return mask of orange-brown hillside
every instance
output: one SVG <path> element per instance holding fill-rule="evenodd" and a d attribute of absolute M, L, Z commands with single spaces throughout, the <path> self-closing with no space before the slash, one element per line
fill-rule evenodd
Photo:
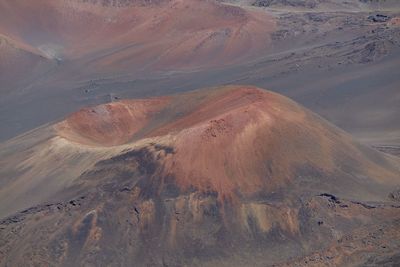
<path fill-rule="evenodd" d="M 385 164 L 377 164 L 364 154 L 348 135 L 328 124 L 318 117 L 292 101 L 280 95 L 253 87 L 245 86 L 229 86 L 180 95 L 142 100 L 126 100 L 84 109 L 73 114 L 56 126 L 59 135 L 68 140 L 90 146 L 100 146 L 125 145 L 142 139 L 157 140 L 174 150 L 174 154 L 158 156 L 163 165 L 162 176 L 173 176 L 181 191 L 193 188 L 203 191 L 217 191 L 221 201 L 226 198 L 235 199 L 237 194 L 246 195 L 277 190 L 292 182 L 300 166 L 306 166 L 325 173 L 334 173 L 342 167 L 353 164 L 352 168 L 371 178 L 375 183 L 397 182 L 396 175 L 385 169 Z"/>
<path fill-rule="evenodd" d="M 0 173 L 10 178 L 2 180 L 0 191 L 0 240 L 0 266 L 20 266 L 27 262 L 41 265 L 49 263 L 56 266 L 95 265 L 150 266 L 241 266 L 245 265 L 256 266 L 306 264 L 316 258 L 315 266 L 333 266 L 387 259 L 398 253 L 400 246 L 398 221 L 400 174 L 398 159 L 380 153 L 355 142 L 350 136 L 284 96 L 250 86 L 225 86 L 165 97 L 120 101 L 80 110 L 53 126 L 46 126 L 21 136 L 0 147 L 1 164 Z"/>
<path fill-rule="evenodd" d="M 80 143 L 106 146 L 123 144 L 129 141 L 147 124 L 149 120 L 163 109 L 169 103 L 169 98 L 165 97 L 166 98 L 142 100 L 129 100 L 112 103 L 90 108 L 85 108 L 73 114 L 57 126 L 60 135 L 70 140 Z"/>
<path fill-rule="evenodd" d="M 93 66 L 114 71 L 125 68 L 143 68 L 150 67 L 158 69 L 179 68 L 194 68 L 225 65 L 253 57 L 267 47 L 270 39 L 269 34 L 276 28 L 273 19 L 265 13 L 252 11 L 211 1 L 194 0 L 182 1 L 178 0 L 166 1 L 124 1 L 120 2 L 88 1 L 39 0 L 34 2 L 17 0 L 13 1 L 0 1 L 0 32 L 14 36 L 39 49 L 50 57 L 60 59 L 79 59 Z M 32 35 L 32 31 L 40 32 Z"/>

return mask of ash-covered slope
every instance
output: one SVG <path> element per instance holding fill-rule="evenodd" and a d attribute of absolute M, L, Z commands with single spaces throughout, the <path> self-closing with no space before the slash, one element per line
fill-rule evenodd
<path fill-rule="evenodd" d="M 269 35 L 274 29 L 273 19 L 265 13 L 245 10 L 239 7 L 228 6 L 211 1 L 190 0 L 186 1 L 168 0 L 150 1 L 91 1 L 75 0 L 71 1 L 59 0 L 54 1 L 42 0 L 33 2 L 2 0 L 0 4 L 0 31 L 19 38 L 32 46 L 36 47 L 49 56 L 58 60 L 73 61 L 79 66 L 86 65 L 91 68 L 111 72 L 117 72 L 129 67 L 129 71 L 148 68 L 153 69 L 199 68 L 221 66 L 254 57 L 256 53 L 262 51 L 269 43 Z"/>
<path fill-rule="evenodd" d="M 13 89 L 22 83 L 22 81 L 26 81 L 55 64 L 47 58 L 37 49 L 17 40 L 15 40 L 8 36 L 2 34 L 0 29 L 0 83 L 1 85 L 0 92 L 3 97 Z"/>
<path fill-rule="evenodd" d="M 45 264 L 64 266 L 96 265 L 150 266 L 225 266 L 267 266 L 272 264 L 331 265 L 386 261 L 395 256 L 400 247 L 398 188 L 400 184 L 399 159 L 384 155 L 357 143 L 348 135 L 292 101 L 277 94 L 248 86 L 229 86 L 159 98 L 121 101 L 78 111 L 56 125 L 44 127 L 1 145 L 1 214 L 0 243 L 1 265 Z"/>

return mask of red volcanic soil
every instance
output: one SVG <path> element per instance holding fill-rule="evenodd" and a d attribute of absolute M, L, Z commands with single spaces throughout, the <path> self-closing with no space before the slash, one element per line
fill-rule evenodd
<path fill-rule="evenodd" d="M 273 19 L 266 14 L 226 5 L 211 1 L 194 0 L 184 1 L 179 0 L 150 2 L 144 1 L 129 1 L 124 4 L 112 5 L 82 1 L 42 0 L 36 1 L 0 1 L 0 31 L 19 38 L 53 57 L 70 59 L 77 58 L 86 58 L 88 62 L 98 67 L 124 68 L 129 67 L 143 68 L 149 66 L 158 69 L 192 67 L 218 66 L 235 62 L 251 57 L 268 46 L 270 33 L 275 29 Z"/>
<path fill-rule="evenodd" d="M 163 176 L 174 176 L 178 186 L 184 191 L 196 188 L 201 191 L 217 191 L 220 199 L 233 199 L 238 189 L 241 195 L 251 195 L 257 192 L 271 192 L 289 183 L 296 172 L 296 166 L 307 165 L 326 173 L 335 172 L 339 161 L 357 162 L 358 169 L 377 180 L 392 181 L 397 178 L 383 167 L 361 154 L 358 147 L 348 135 L 333 127 L 292 101 L 280 95 L 253 87 L 239 86 L 228 86 L 219 88 L 168 97 L 143 100 L 131 100 L 112 103 L 78 111 L 56 126 L 60 136 L 70 140 L 88 145 L 106 146 L 128 144 L 146 138 L 158 140 L 162 139 L 162 143 L 173 148 L 176 152 L 163 158 Z"/>
<path fill-rule="evenodd" d="M 400 17 L 395 17 L 391 19 L 388 24 L 391 26 L 400 26 Z"/>
<path fill-rule="evenodd" d="M 84 109 L 73 114 L 53 127 L 45 127 L 26 134 L 1 147 L 2 163 L 0 173 L 15 174 L 2 180 L 0 203 L 8 203 L 0 208 L 0 218 L 15 212 L 12 216 L 0 220 L 0 266 L 24 266 L 27 262 L 39 265 L 50 262 L 55 266 L 104 265 L 141 266 L 269 266 L 274 264 L 307 266 L 310 261 L 316 262 L 315 266 L 339 266 L 356 263 L 395 261 L 399 250 L 399 162 L 397 158 L 385 155 L 357 143 L 348 135 L 286 97 L 250 86 L 226 86 L 159 98 L 121 101 Z"/>
<path fill-rule="evenodd" d="M 60 136 L 64 137 L 72 141 L 87 144 L 108 146 L 113 145 L 117 145 L 125 143 L 132 139 L 136 133 L 146 125 L 148 120 L 163 108 L 169 101 L 168 97 L 145 100 L 129 100 L 112 103 L 90 108 L 83 109 L 71 115 L 63 122 L 57 125 Z"/>

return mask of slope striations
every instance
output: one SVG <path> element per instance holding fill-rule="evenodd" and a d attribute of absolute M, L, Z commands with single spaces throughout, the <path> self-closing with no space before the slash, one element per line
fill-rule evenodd
<path fill-rule="evenodd" d="M 1 178 L 0 201 L 2 205 L 0 236 L 1 265 L 22 265 L 26 262 L 64 266 L 88 265 L 157 266 L 228 266 L 288 264 L 342 265 L 384 261 L 396 256 L 400 244 L 395 237 L 400 235 L 397 190 L 400 185 L 399 159 L 378 152 L 355 142 L 350 136 L 294 102 L 280 95 L 249 86 L 225 86 L 146 100 L 126 100 L 80 110 L 57 124 L 35 130 L 2 145 L 1 177 L 8 175 L 13 179 Z M 50 192 L 38 199 L 28 199 L 36 189 Z M 11 191 L 15 200 L 10 203 L 6 196 Z"/>
<path fill-rule="evenodd" d="M 199 68 L 220 66 L 251 58 L 268 46 L 270 33 L 274 30 L 275 25 L 272 17 L 262 12 L 248 11 L 238 7 L 228 6 L 211 1 L 190 0 L 186 1 L 175 0 L 171 1 L 69 1 L 59 0 L 55 1 L 43 0 L 32 2 L 2 0 L 0 4 L 0 30 L 18 37 L 41 51 L 49 57 L 59 60 L 78 60 L 82 64 L 87 64 L 91 67 L 111 71 L 149 68 L 154 69 Z"/>

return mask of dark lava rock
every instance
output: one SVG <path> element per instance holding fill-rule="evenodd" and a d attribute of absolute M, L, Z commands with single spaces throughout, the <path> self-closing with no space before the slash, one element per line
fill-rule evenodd
<path fill-rule="evenodd" d="M 251 5 L 261 7 L 266 7 L 278 5 L 283 6 L 301 7 L 310 8 L 315 8 L 319 2 L 319 0 L 257 0 Z"/>
<path fill-rule="evenodd" d="M 322 197 L 328 198 L 329 201 L 336 204 L 340 204 L 341 202 L 340 203 L 339 198 L 331 194 L 325 193 L 318 195 Z"/>
<path fill-rule="evenodd" d="M 395 202 L 400 202 L 400 189 L 398 189 L 394 191 L 389 194 L 389 198 L 392 200 L 397 201 Z"/>
<path fill-rule="evenodd" d="M 389 21 L 391 18 L 388 16 L 381 14 L 374 14 L 376 15 L 372 15 L 368 17 L 368 20 L 374 22 L 380 23 Z"/>

